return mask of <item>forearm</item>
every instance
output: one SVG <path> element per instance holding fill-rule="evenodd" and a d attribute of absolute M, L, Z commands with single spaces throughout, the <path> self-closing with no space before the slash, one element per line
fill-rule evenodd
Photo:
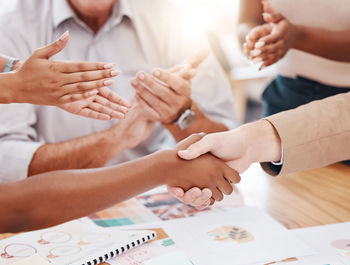
<path fill-rule="evenodd" d="M 203 132 L 206 133 L 214 133 L 219 132 L 226 131 L 229 129 L 223 123 L 216 121 L 213 120 L 208 117 L 193 103 L 194 105 L 192 109 L 193 109 L 196 114 L 196 116 L 195 120 L 191 125 L 190 127 L 184 130 L 181 130 L 178 126 L 174 124 L 170 125 L 165 125 L 165 126 L 171 133 L 176 141 L 177 142 L 178 142 L 186 138 L 192 134 L 197 133 Z"/>
<path fill-rule="evenodd" d="M 5 232 L 16 232 L 37 229 L 52 226 L 70 220 L 82 217 L 128 199 L 136 195 L 162 184 L 166 184 L 165 178 L 169 164 L 164 153 L 170 151 L 163 151 L 137 160 L 114 167 L 102 169 L 67 171 L 57 171 L 38 175 L 20 182 L 4 185 L 0 189 L 0 206 L 3 218 L 0 219 L 0 233 Z"/>
<path fill-rule="evenodd" d="M 0 104 L 7 104 L 16 102 L 16 93 L 15 93 L 17 85 L 15 73 L 0 73 Z M 1 67 L 0 65 L 0 69 L 2 69 Z"/>
<path fill-rule="evenodd" d="M 240 3 L 239 21 L 238 32 L 238 39 L 242 47 L 243 43 L 244 44 L 246 36 L 247 36 L 251 29 L 255 27 L 264 23 L 263 17 L 262 16 L 263 8 L 260 0 L 241 0 Z"/>
<path fill-rule="evenodd" d="M 299 50 L 319 56 L 329 59 L 334 60 L 345 62 L 350 62 L 350 30 L 340 31 L 331 31 L 323 29 L 303 26 L 296 26 L 298 34 L 296 44 L 295 42 L 294 48 Z"/>
<path fill-rule="evenodd" d="M 116 134 L 110 130 L 107 130 L 76 139 L 60 143 L 52 144 L 45 144 L 38 149 L 34 155 L 29 167 L 28 176 L 31 176 L 50 171 L 69 169 L 79 169 L 94 168 L 104 166 L 107 162 L 125 149 L 124 144 L 126 142 L 121 135 Z"/>
<path fill-rule="evenodd" d="M 238 133 L 244 136 L 240 139 L 245 139 L 247 148 L 246 152 L 250 158 L 251 162 L 273 162 L 280 161 L 281 157 L 281 140 L 276 129 L 269 121 L 265 120 L 260 120 L 243 126 L 238 129 Z"/>

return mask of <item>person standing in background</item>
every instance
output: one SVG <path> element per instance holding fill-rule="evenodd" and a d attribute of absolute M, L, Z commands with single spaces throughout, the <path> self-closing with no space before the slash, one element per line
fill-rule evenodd
<path fill-rule="evenodd" d="M 350 6 L 348 0 L 311 0 L 307 1 L 297 0 L 290 1 L 286 0 L 242 0 L 239 33 L 239 38 L 244 48 L 244 52 L 253 62 L 260 63 L 265 67 L 278 62 L 276 66 L 279 75 L 265 90 L 263 96 L 265 110 L 264 117 L 283 111 L 292 109 L 315 100 L 321 99 L 341 93 L 350 92 L 350 63 L 346 62 L 350 54 L 350 40 L 344 41 L 344 35 L 350 36 L 350 22 L 349 18 Z M 342 39 L 341 43 L 333 49 L 328 49 L 328 44 L 337 42 Z"/>

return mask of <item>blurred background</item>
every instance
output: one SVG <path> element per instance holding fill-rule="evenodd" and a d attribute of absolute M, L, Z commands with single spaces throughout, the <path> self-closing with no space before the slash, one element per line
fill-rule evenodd
<path fill-rule="evenodd" d="M 239 14 L 239 0 L 169 0 L 172 2 L 186 8 L 189 12 L 188 26 L 190 30 L 205 30 L 215 54 L 223 66 L 226 71 L 231 83 L 233 95 L 236 105 L 236 111 L 240 122 L 243 123 L 261 118 L 263 108 L 261 101 L 261 96 L 264 89 L 267 85 L 275 77 L 275 72 L 273 67 L 266 68 L 262 71 L 258 71 L 258 66 L 251 63 L 243 56 L 240 46 L 236 38 Z"/>

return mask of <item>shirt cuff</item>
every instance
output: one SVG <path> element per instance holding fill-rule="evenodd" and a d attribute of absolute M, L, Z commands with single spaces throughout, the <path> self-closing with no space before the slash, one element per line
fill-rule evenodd
<path fill-rule="evenodd" d="M 281 144 L 281 160 L 278 162 L 271 162 L 272 164 L 276 166 L 280 166 L 283 165 L 284 161 L 284 151 L 283 144 Z"/>
<path fill-rule="evenodd" d="M 28 177 L 28 172 L 29 166 L 32 160 L 33 156 L 37 150 L 43 143 L 38 142 L 34 142 L 16 141 L 10 140 L 8 141 L 4 141 L 0 143 L 0 183 L 6 183 L 19 181 L 24 179 Z"/>

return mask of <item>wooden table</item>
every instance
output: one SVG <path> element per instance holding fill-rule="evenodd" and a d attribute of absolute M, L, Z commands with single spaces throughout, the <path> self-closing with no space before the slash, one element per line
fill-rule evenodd
<path fill-rule="evenodd" d="M 283 177 L 272 177 L 264 174 L 259 165 L 255 164 L 247 172 L 243 174 L 241 183 L 237 186 L 237 190 L 245 206 L 254 206 L 265 210 L 274 218 L 290 229 L 295 228 L 315 226 L 341 222 L 350 221 L 350 166 L 338 164 L 323 168 L 298 173 Z M 106 262 L 102 264 L 108 265 Z M 1 235 L 5 237 L 8 235 Z"/>
<path fill-rule="evenodd" d="M 329 224 L 340 222 L 350 221 L 350 167 L 342 164 L 336 164 L 328 167 L 301 172 L 283 177 L 272 177 L 265 174 L 260 170 L 259 165 L 255 165 L 251 168 L 242 177 L 242 182 L 237 187 L 244 201 L 244 205 L 249 206 L 255 206 L 266 210 L 269 214 L 288 228 L 295 228 L 306 227 Z"/>

